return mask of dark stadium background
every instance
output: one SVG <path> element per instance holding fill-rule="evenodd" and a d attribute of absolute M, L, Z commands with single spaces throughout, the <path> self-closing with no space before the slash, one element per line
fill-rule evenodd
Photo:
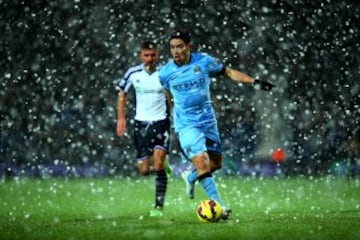
<path fill-rule="evenodd" d="M 259 0 L 245 1 L 184 0 L 175 2 L 169 1 L 83 1 L 79 0 L 51 1 L 0 1 L 0 55 L 0 132 L 0 176 L 75 176 L 134 175 L 134 150 L 132 146 L 132 130 L 130 121 L 127 138 L 120 139 L 115 134 L 117 92 L 115 88 L 117 81 L 128 67 L 138 63 L 137 51 L 140 42 L 145 39 L 155 39 L 162 50 L 162 63 L 169 59 L 168 44 L 168 35 L 176 27 L 186 27 L 193 33 L 194 49 L 208 52 L 222 61 L 255 77 L 272 82 L 277 86 L 271 93 L 259 91 L 249 86 L 241 86 L 223 78 L 213 79 L 212 94 L 219 122 L 226 162 L 223 174 L 264 175 L 320 175 L 327 174 L 350 175 L 359 174 L 360 149 L 359 66 L 359 1 L 313 1 L 280 0 L 264 1 Z M 286 152 L 285 160 L 280 163 L 272 162 L 271 155 L 278 147 Z M 175 167 L 180 167 L 179 155 L 175 147 L 170 158 Z"/>

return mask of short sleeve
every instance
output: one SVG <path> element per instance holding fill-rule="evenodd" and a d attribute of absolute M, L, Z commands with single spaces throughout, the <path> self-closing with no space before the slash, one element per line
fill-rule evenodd
<path fill-rule="evenodd" d="M 208 55 L 207 59 L 207 63 L 208 71 L 211 72 L 218 73 L 222 71 L 224 67 L 224 65 L 218 61 L 218 60 L 213 57 L 209 55 Z"/>
<path fill-rule="evenodd" d="M 116 89 L 120 91 L 120 90 L 124 91 L 125 90 L 126 82 L 124 78 L 120 78 L 117 85 Z"/>

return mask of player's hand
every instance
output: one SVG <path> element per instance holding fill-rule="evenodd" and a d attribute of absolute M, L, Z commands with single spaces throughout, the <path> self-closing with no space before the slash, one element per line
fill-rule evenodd
<path fill-rule="evenodd" d="M 261 87 L 259 88 L 265 91 L 269 91 L 274 87 L 276 86 L 272 84 L 271 83 L 266 81 L 260 80 L 255 79 L 254 84 L 255 88 L 257 86 Z"/>

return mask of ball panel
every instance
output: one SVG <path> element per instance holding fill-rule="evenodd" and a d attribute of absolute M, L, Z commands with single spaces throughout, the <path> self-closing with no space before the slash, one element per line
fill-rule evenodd
<path fill-rule="evenodd" d="M 199 221 L 204 222 L 215 222 L 219 221 L 222 213 L 222 210 L 220 204 L 214 200 L 202 200 L 199 204 L 196 210 L 196 214 Z"/>

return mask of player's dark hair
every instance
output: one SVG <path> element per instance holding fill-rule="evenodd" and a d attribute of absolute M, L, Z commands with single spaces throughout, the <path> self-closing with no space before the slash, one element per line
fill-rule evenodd
<path fill-rule="evenodd" d="M 175 38 L 181 39 L 182 40 L 187 44 L 189 44 L 191 41 L 191 36 L 189 32 L 187 30 L 183 29 L 179 29 L 177 30 L 176 30 L 171 34 L 170 39 L 171 40 Z"/>
<path fill-rule="evenodd" d="M 141 44 L 141 48 L 142 50 L 147 49 L 157 49 L 157 46 L 154 42 L 150 41 L 145 41 Z"/>

